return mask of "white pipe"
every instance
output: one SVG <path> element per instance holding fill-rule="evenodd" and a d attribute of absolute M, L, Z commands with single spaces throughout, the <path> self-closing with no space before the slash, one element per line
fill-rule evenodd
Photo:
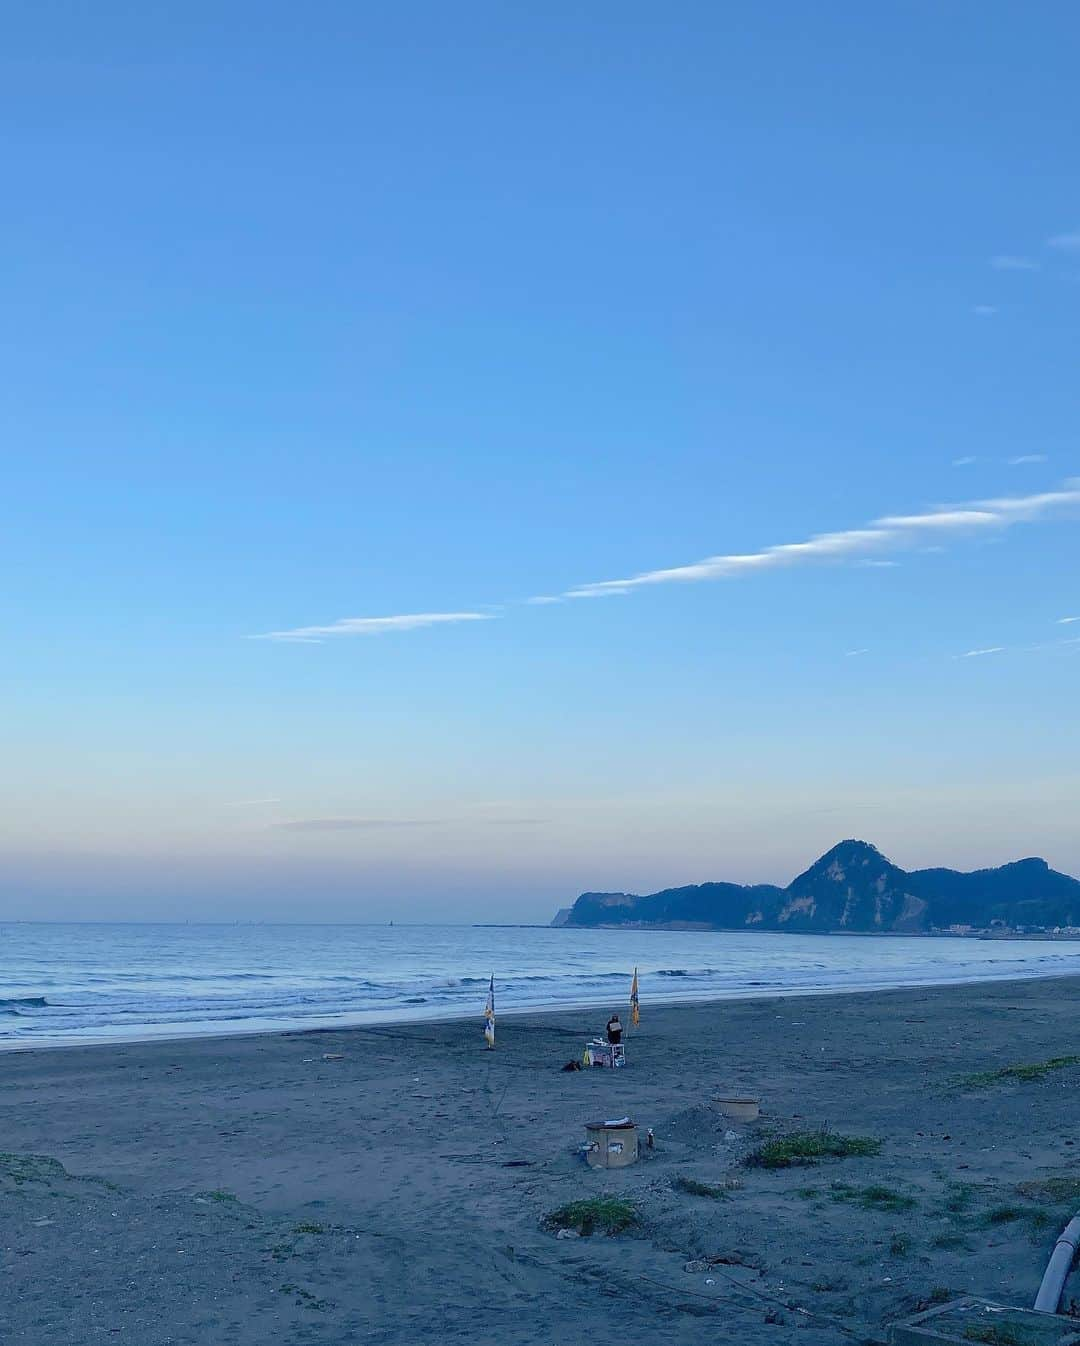
<path fill-rule="evenodd" d="M 1035 1310 L 1051 1313 L 1057 1313 L 1065 1283 L 1080 1244 L 1080 1214 L 1072 1218 L 1057 1241 L 1049 1260 L 1034 1305 Z"/>

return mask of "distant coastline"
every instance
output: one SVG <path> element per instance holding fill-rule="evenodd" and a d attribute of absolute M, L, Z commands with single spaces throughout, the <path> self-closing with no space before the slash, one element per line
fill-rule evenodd
<path fill-rule="evenodd" d="M 729 933 L 768 936 L 807 936 L 853 938 L 975 939 L 992 941 L 1013 940 L 1055 942 L 1080 941 L 1080 930 L 1056 932 L 1002 929 L 984 930 L 974 929 L 963 931 L 933 929 L 921 931 L 825 929 L 821 930 L 768 929 L 671 922 L 624 922 L 592 925 L 586 927 L 551 923 L 546 926 L 524 925 L 517 926 L 479 925 L 473 928 L 561 929 L 575 931 L 586 928 L 596 930 L 671 931 L 713 933 Z"/>
<path fill-rule="evenodd" d="M 1080 880 L 1052 869 L 1043 858 L 1030 857 L 994 868 L 971 871 L 938 868 L 904 871 L 866 841 L 851 839 L 836 844 L 783 889 L 772 884 L 744 885 L 721 881 L 671 888 L 643 895 L 620 892 L 583 892 L 571 907 L 558 910 L 552 926 L 760 931 L 781 932 L 1059 939 L 1080 938 Z"/>

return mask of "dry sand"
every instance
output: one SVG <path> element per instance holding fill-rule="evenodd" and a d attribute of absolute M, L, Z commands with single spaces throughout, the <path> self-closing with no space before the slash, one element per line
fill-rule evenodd
<path fill-rule="evenodd" d="M 1018 1182 L 1076 1176 L 1078 1066 L 981 1088 L 955 1087 L 964 1074 L 1076 1053 L 1079 981 L 1061 980 L 664 1008 L 647 1005 L 624 1071 L 560 1072 L 606 1013 L 564 1012 L 500 1020 L 498 1051 L 484 1052 L 479 1021 L 0 1055 L 0 1342 L 7 1346 L 360 1343 L 468 1342 L 475 1346 L 633 1342 L 835 1343 L 882 1340 L 885 1324 L 943 1291 L 974 1291 L 1030 1305 L 1053 1237 L 1077 1201 L 1020 1195 Z M 743 1156 L 771 1132 L 822 1127 L 882 1139 L 881 1155 L 773 1172 L 742 1166 Z M 631 1196 L 643 1216 L 639 1231 L 613 1238 L 557 1239 L 541 1218 L 564 1201 L 601 1193 Z M 627 1113 L 656 1131 L 656 1150 L 631 1169 L 592 1172 L 577 1154 L 586 1119 Z M 764 1117 L 754 1125 L 731 1125 L 707 1101 L 723 1087 L 760 1093 Z M 685 1194 L 673 1184 L 680 1177 L 741 1183 L 723 1200 Z"/>

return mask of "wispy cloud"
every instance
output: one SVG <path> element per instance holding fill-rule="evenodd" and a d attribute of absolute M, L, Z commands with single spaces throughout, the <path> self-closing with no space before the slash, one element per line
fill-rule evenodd
<path fill-rule="evenodd" d="M 1075 230 L 1054 235 L 1047 240 L 1047 246 L 1055 249 L 1067 251 L 1080 251 L 1080 230 Z"/>
<path fill-rule="evenodd" d="M 997 314 L 998 310 L 997 306 L 983 304 L 973 306 L 972 311 L 974 315 L 983 318 L 989 318 Z"/>
<path fill-rule="evenodd" d="M 859 566 L 874 568 L 896 568 L 900 563 L 894 560 L 872 559 L 865 559 L 858 562 Z"/>
<path fill-rule="evenodd" d="M 1052 511 L 1080 505 L 1080 479 L 1073 479 L 1058 490 L 1029 495 L 975 501 L 955 506 L 944 506 L 923 513 L 882 517 L 861 528 L 820 534 L 802 542 L 772 546 L 750 553 L 712 556 L 690 564 L 643 572 L 630 577 L 580 585 L 568 592 L 567 597 L 578 598 L 624 594 L 640 587 L 741 577 L 764 570 L 823 561 L 850 561 L 868 555 L 917 547 L 929 537 L 954 534 L 984 533 L 1022 522 L 1032 522 Z"/>
<path fill-rule="evenodd" d="M 978 461 L 976 455 L 966 455 L 952 460 L 953 467 L 959 467 L 971 465 Z"/>
<path fill-rule="evenodd" d="M 1013 457 L 1007 460 L 1008 464 L 1013 466 L 1044 463 L 1049 460 L 1046 454 L 1026 454 Z"/>
<path fill-rule="evenodd" d="M 1039 263 L 1029 257 L 1008 255 L 997 255 L 992 258 L 990 264 L 994 269 L 1002 271 L 1035 271 L 1040 269 Z"/>
<path fill-rule="evenodd" d="M 381 819 L 346 817 L 333 817 L 290 820 L 268 824 L 268 829 L 276 831 L 299 832 L 357 831 L 410 828 L 434 825 L 439 820 L 431 819 Z"/>
<path fill-rule="evenodd" d="M 991 647 L 971 650 L 951 657 L 955 659 L 965 659 L 1001 653 L 1016 654 L 1031 654 L 1080 650 L 1080 637 L 1053 641 L 1003 647 Z"/>
<path fill-rule="evenodd" d="M 531 597 L 525 600 L 526 604 L 531 605 L 548 605 L 561 603 L 563 598 L 559 596 L 542 595 Z"/>
<path fill-rule="evenodd" d="M 343 618 L 325 625 L 315 625 L 265 633 L 249 638 L 291 643 L 321 643 L 328 638 L 344 636 L 362 636 L 412 630 L 441 624 L 491 620 L 494 614 L 478 612 L 448 612 L 392 615 L 379 617 L 357 617 Z"/>
<path fill-rule="evenodd" d="M 1080 622 L 1080 616 L 1067 616 L 1057 620 L 1057 624 L 1066 625 Z"/>
<path fill-rule="evenodd" d="M 845 651 L 845 657 L 855 657 L 863 655 L 869 652 L 869 647 L 865 647 Z"/>

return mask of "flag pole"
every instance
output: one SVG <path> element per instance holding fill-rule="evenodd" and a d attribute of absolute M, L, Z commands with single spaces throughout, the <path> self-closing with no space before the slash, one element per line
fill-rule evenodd
<path fill-rule="evenodd" d="M 489 992 L 484 1014 L 485 1023 L 484 1034 L 487 1049 L 491 1050 L 495 1049 L 495 1009 L 494 976 L 492 971 L 489 987 Z"/>

